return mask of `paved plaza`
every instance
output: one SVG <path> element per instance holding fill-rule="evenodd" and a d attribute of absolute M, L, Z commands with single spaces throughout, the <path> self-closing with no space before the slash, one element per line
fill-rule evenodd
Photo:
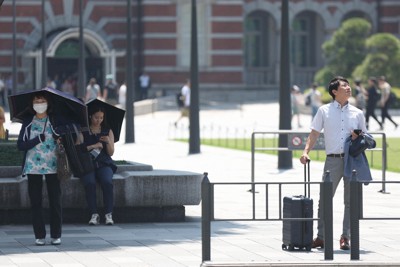
<path fill-rule="evenodd" d="M 200 266 L 202 257 L 201 242 L 201 205 L 198 206 L 186 206 L 186 221 L 177 223 L 142 223 L 120 224 L 117 217 L 113 226 L 94 226 L 70 224 L 63 225 L 62 245 L 58 246 L 47 245 L 42 247 L 35 246 L 32 225 L 0 225 L 0 266 L 58 266 L 157 266 Z M 212 223 L 211 262 L 204 266 L 309 266 L 325 265 L 338 266 L 356 265 L 371 266 L 383 265 L 400 266 L 400 241 L 399 220 L 364 220 L 360 222 L 360 261 L 350 261 L 350 251 L 339 251 L 339 241 L 343 211 L 343 188 L 340 184 L 334 200 L 334 261 L 324 261 L 324 250 L 314 249 L 310 252 L 290 252 L 282 250 L 282 221 L 221 221 Z M 125 134 L 124 129 L 113 158 L 149 164 L 155 169 L 183 170 L 201 173 L 207 172 L 211 182 L 251 182 L 251 152 L 224 149 L 201 145 L 201 153 L 189 155 L 189 144 L 170 140 L 174 138 L 187 135 L 188 123 L 183 118 L 175 129 L 174 122 L 179 116 L 178 110 L 168 110 L 135 117 L 135 144 L 124 144 Z M 201 108 L 200 125 L 204 136 L 216 134 L 203 129 L 223 129 L 219 132 L 234 134 L 240 132 L 246 132 L 249 138 L 252 131 L 273 131 L 279 128 L 279 105 L 275 103 L 253 103 L 241 105 L 219 103 L 218 108 L 208 105 Z M 247 185 L 217 187 L 215 191 L 215 218 L 251 218 L 251 194 Z M 377 217 L 400 217 L 400 184 L 386 184 L 387 195 L 379 192 L 382 188 L 381 182 L 364 186 L 364 216 Z M 303 181 L 303 167 L 297 158 L 293 158 L 293 168 L 288 170 L 278 170 L 277 156 L 257 154 L 255 161 L 255 180 L 259 182 L 282 181 Z M 265 192 L 262 188 L 256 188 L 257 217 L 263 217 Z M 321 181 L 323 162 L 311 161 L 311 181 Z M 388 123 L 385 130 L 388 136 L 400 136 L 400 131 Z M 302 131 L 308 131 L 311 120 L 310 115 L 302 115 Z M 311 196 L 314 200 L 314 212 L 316 213 L 319 188 L 312 185 Z M 303 186 L 295 186 L 285 190 L 284 195 L 302 193 Z M 400 181 L 400 174 L 387 172 L 385 177 L 389 181 Z M 6 124 L 13 134 L 18 134 L 20 124 Z M 373 176 L 376 181 L 382 181 L 381 171 L 373 169 Z M 271 209 L 271 216 L 277 216 L 278 212 L 276 206 Z M 377 129 L 379 125 L 371 124 L 371 130 Z M 394 116 L 395 121 L 400 122 L 400 116 Z"/>

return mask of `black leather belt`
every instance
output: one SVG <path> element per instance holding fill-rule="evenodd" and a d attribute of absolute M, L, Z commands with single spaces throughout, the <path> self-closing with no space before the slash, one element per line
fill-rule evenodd
<path fill-rule="evenodd" d="M 340 154 L 328 154 L 327 157 L 342 158 L 344 158 L 344 155 L 346 154 L 342 153 Z"/>

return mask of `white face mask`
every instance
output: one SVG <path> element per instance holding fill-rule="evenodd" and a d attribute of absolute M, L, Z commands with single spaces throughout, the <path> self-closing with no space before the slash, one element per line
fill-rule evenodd
<path fill-rule="evenodd" d="M 33 108 L 36 112 L 36 113 L 41 114 L 47 111 L 47 107 L 48 107 L 47 103 L 41 103 L 39 104 L 35 104 L 34 103 Z"/>

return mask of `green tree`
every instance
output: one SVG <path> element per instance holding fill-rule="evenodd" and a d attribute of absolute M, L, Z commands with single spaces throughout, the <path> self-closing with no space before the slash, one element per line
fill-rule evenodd
<path fill-rule="evenodd" d="M 325 67 L 318 71 L 315 77 L 316 81 L 321 84 L 327 84 L 331 78 L 338 75 L 346 77 L 350 77 L 354 70 L 363 60 L 366 54 L 366 40 L 371 32 L 371 25 L 367 20 L 360 18 L 352 18 L 343 22 L 340 28 L 335 31 L 331 39 L 325 42 L 322 46 L 323 53 L 327 63 Z"/>
<path fill-rule="evenodd" d="M 382 75 L 386 76 L 387 80 L 393 85 L 399 85 L 400 83 L 399 68 L 400 70 L 400 42 L 393 34 L 387 33 L 378 33 L 369 37 L 366 41 L 367 54 L 362 63 L 355 69 L 353 73 L 353 77 L 357 77 L 361 78 L 365 80 L 370 76 L 378 76 Z"/>

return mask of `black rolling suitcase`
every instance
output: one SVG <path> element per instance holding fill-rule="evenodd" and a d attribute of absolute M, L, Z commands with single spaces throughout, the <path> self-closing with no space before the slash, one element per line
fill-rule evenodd
<path fill-rule="evenodd" d="M 304 249 L 310 252 L 313 239 L 313 220 L 306 220 L 302 221 L 298 220 L 283 220 L 283 240 L 282 249 L 291 251 L 298 247 L 299 251 Z M 304 190 L 304 195 L 294 196 L 286 196 L 283 200 L 283 218 L 313 218 L 313 201 L 310 197 L 310 186 L 308 183 L 308 195 L 307 192 L 307 187 L 305 183 Z M 310 163 L 308 162 L 304 167 L 304 181 L 310 181 Z"/>

